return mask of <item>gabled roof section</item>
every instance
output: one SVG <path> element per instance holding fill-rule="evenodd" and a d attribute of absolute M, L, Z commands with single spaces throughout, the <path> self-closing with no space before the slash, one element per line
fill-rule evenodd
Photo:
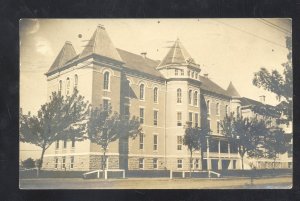
<path fill-rule="evenodd" d="M 172 64 L 184 64 L 195 63 L 191 56 L 190 55 L 184 47 L 178 38 L 177 39 L 173 45 L 171 46 L 169 51 L 165 57 L 158 66 L 158 67 L 167 65 Z"/>
<path fill-rule="evenodd" d="M 231 81 L 227 89 L 227 94 L 231 96 L 231 97 L 240 98 L 241 96 L 240 95 L 234 86 L 232 82 Z"/>
<path fill-rule="evenodd" d="M 97 28 L 90 39 L 85 47 L 79 57 L 80 58 L 86 57 L 93 54 L 99 55 L 111 59 L 122 62 L 122 60 L 118 52 L 112 42 L 105 29 L 102 25 L 98 25 Z"/>
<path fill-rule="evenodd" d="M 66 41 L 62 49 L 61 50 L 53 63 L 47 73 L 53 72 L 54 71 L 60 68 L 66 64 L 69 61 L 75 57 L 76 57 L 76 52 L 71 42 L 67 41 Z"/>
<path fill-rule="evenodd" d="M 163 76 L 156 68 L 160 61 L 154 60 L 147 58 L 142 57 L 144 56 L 139 55 L 120 49 L 117 48 L 117 50 L 122 59 L 125 64 L 124 65 L 125 67 L 131 70 L 137 71 L 151 75 L 158 77 L 164 78 Z"/>
<path fill-rule="evenodd" d="M 208 78 L 204 76 L 200 76 L 200 81 L 201 83 L 200 88 L 205 90 L 208 91 L 218 94 L 223 95 L 229 97 L 229 96 L 226 90 L 225 90 L 214 82 Z"/>

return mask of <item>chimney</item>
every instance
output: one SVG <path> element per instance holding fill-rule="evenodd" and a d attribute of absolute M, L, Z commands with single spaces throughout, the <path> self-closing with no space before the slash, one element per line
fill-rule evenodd
<path fill-rule="evenodd" d="M 204 73 L 206 74 L 203 74 L 205 78 L 208 78 L 208 73 Z"/>
<path fill-rule="evenodd" d="M 147 52 L 142 52 L 141 55 L 142 55 L 145 60 L 146 58 Z"/>
<path fill-rule="evenodd" d="M 264 95 L 263 95 L 259 96 L 259 98 L 260 102 L 264 104 L 265 102 L 265 100 L 266 96 Z"/>

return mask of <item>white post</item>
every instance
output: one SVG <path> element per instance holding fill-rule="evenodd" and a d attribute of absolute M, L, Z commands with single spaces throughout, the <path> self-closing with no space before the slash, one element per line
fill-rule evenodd
<path fill-rule="evenodd" d="M 170 173 L 170 179 L 174 178 L 173 177 L 173 172 L 171 168 Z"/>
<path fill-rule="evenodd" d="M 182 172 L 182 177 L 185 178 L 185 171 Z"/>
<path fill-rule="evenodd" d="M 105 176 L 105 180 L 107 180 L 107 170 L 104 171 Z"/>
<path fill-rule="evenodd" d="M 221 158 L 221 149 L 220 151 L 221 147 L 221 142 L 222 141 L 218 140 L 218 159 L 219 157 L 218 164 L 218 169 L 221 170 L 222 169 Z"/>
<path fill-rule="evenodd" d="M 123 180 L 125 177 L 125 170 L 123 170 Z"/>
<path fill-rule="evenodd" d="M 100 170 L 98 170 L 97 174 L 97 178 L 101 177 L 100 176 Z"/>

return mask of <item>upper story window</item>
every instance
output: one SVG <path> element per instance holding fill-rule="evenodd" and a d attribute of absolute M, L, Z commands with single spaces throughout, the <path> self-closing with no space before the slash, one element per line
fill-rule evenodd
<path fill-rule="evenodd" d="M 196 90 L 194 93 L 194 105 L 197 106 L 198 104 L 198 92 Z"/>
<path fill-rule="evenodd" d="M 175 69 L 175 74 L 177 77 L 178 73 L 178 69 Z"/>
<path fill-rule="evenodd" d="M 144 122 L 144 108 L 140 108 L 140 123 L 143 124 Z"/>
<path fill-rule="evenodd" d="M 198 127 L 198 123 L 199 119 L 198 117 L 198 113 L 195 113 L 195 118 L 194 119 L 195 123 L 195 127 Z"/>
<path fill-rule="evenodd" d="M 177 112 L 177 126 L 182 126 L 182 113 L 181 112 Z"/>
<path fill-rule="evenodd" d="M 183 136 L 177 136 L 177 150 L 182 150 L 183 142 Z"/>
<path fill-rule="evenodd" d="M 60 80 L 59 83 L 58 91 L 61 93 L 62 89 L 62 80 Z"/>
<path fill-rule="evenodd" d="M 221 129 L 220 123 L 221 122 L 217 121 L 217 133 L 220 134 L 220 127 Z"/>
<path fill-rule="evenodd" d="M 139 137 L 139 149 L 144 149 L 144 135 L 142 132 Z"/>
<path fill-rule="evenodd" d="M 185 75 L 184 74 L 184 70 L 182 68 L 181 70 L 181 76 Z"/>
<path fill-rule="evenodd" d="M 78 84 L 78 76 L 79 75 L 75 74 L 74 79 L 74 87 L 77 88 Z"/>
<path fill-rule="evenodd" d="M 182 101 L 182 92 L 180 88 L 178 88 L 177 91 L 177 103 L 181 103 Z"/>
<path fill-rule="evenodd" d="M 210 114 L 210 101 L 208 99 L 207 104 L 207 113 Z"/>
<path fill-rule="evenodd" d="M 196 71 L 195 75 L 195 79 L 198 79 L 198 73 Z"/>
<path fill-rule="evenodd" d="M 190 77 L 190 70 L 188 70 L 188 77 Z"/>
<path fill-rule="evenodd" d="M 189 94 L 188 95 L 189 97 L 188 98 L 189 104 L 192 104 L 192 90 L 189 90 Z"/>
<path fill-rule="evenodd" d="M 104 82 L 103 89 L 105 90 L 109 90 L 109 85 L 110 79 L 109 81 L 110 77 L 109 72 L 105 72 L 104 75 Z"/>
<path fill-rule="evenodd" d="M 70 78 L 68 77 L 66 81 L 66 95 L 69 95 L 70 93 Z"/>
<path fill-rule="evenodd" d="M 220 104 L 218 103 L 216 103 L 216 115 L 220 115 Z"/>
<path fill-rule="evenodd" d="M 144 100 L 145 98 L 145 86 L 146 85 L 142 84 L 140 86 L 140 100 Z"/>
<path fill-rule="evenodd" d="M 59 139 L 58 141 L 57 139 L 55 148 L 58 149 L 59 149 Z"/>
<path fill-rule="evenodd" d="M 192 76 L 190 77 L 194 78 L 194 71 L 192 71 Z"/>
<path fill-rule="evenodd" d="M 158 135 L 154 135 L 153 138 L 153 150 L 156 150 L 154 151 L 158 150 Z"/>
<path fill-rule="evenodd" d="M 192 123 L 193 117 L 193 113 L 191 112 L 189 112 L 189 123 L 193 124 Z"/>
<path fill-rule="evenodd" d="M 158 89 L 159 88 L 155 87 L 153 92 L 154 94 L 154 103 L 157 103 L 158 101 Z"/>
<path fill-rule="evenodd" d="M 154 123 L 153 121 L 154 126 L 157 126 L 158 124 L 158 111 L 154 110 Z"/>

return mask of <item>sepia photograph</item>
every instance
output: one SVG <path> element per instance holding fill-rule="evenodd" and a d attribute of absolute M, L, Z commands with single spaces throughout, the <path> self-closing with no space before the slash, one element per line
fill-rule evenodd
<path fill-rule="evenodd" d="M 291 189 L 293 185 L 293 77 L 292 52 L 292 18 L 250 18 L 128 19 L 24 19 L 19 20 L 20 54 L 20 68 L 19 149 L 19 189 Z"/>

